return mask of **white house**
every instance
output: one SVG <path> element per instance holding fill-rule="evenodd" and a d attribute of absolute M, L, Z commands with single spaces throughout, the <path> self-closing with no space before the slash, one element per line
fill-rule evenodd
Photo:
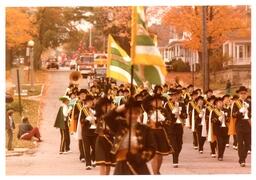
<path fill-rule="evenodd" d="M 193 63 L 194 65 L 198 63 L 199 63 L 199 58 L 198 51 L 194 50 L 184 47 L 183 42 L 185 40 L 185 36 L 189 35 L 186 33 L 181 33 L 183 34 L 178 34 L 171 39 L 169 39 L 169 41 L 168 45 L 164 47 L 160 47 L 160 50 L 163 58 L 165 62 L 169 62 L 175 59 L 181 59 L 184 63 L 188 62 L 190 66 L 191 71 L 192 71 Z"/>
<path fill-rule="evenodd" d="M 225 66 L 244 65 L 250 65 L 251 63 L 251 41 L 250 37 L 246 38 L 231 38 L 225 42 L 224 41 L 223 48 L 223 55 L 228 55 L 226 56 L 230 57 L 230 61 L 229 61 L 223 65 Z"/>

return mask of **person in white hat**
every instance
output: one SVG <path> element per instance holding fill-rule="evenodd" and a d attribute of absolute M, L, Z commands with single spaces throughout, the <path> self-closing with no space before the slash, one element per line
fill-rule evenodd
<path fill-rule="evenodd" d="M 63 102 L 59 109 L 54 126 L 55 127 L 60 129 L 61 137 L 60 149 L 59 154 L 67 153 L 71 152 L 70 149 L 70 137 L 68 123 L 68 116 L 72 109 L 72 107 L 68 107 L 69 101 L 70 103 L 70 98 L 67 96 L 62 96 L 58 99 Z"/>

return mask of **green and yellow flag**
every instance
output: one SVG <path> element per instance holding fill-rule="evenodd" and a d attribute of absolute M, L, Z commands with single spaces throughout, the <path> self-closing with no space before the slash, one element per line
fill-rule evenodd
<path fill-rule="evenodd" d="M 155 39 L 150 36 L 149 32 L 147 31 L 146 24 L 146 20 L 145 16 L 144 7 L 133 7 L 132 12 L 132 27 L 131 52 L 132 64 L 136 66 L 137 66 L 137 72 L 135 67 L 135 70 L 143 81 L 147 81 L 152 84 L 157 84 L 161 85 L 165 83 L 165 77 L 167 73 L 164 61 L 162 58 L 161 54 L 156 44 L 157 44 Z"/>
<path fill-rule="evenodd" d="M 130 83 L 131 81 L 131 59 L 127 53 L 117 44 L 111 35 L 109 35 L 108 40 L 108 58 L 107 73 L 107 77 L 110 77 L 117 80 L 121 81 L 125 83 Z M 133 83 L 136 85 L 138 85 L 142 83 L 141 81 L 135 73 Z"/>

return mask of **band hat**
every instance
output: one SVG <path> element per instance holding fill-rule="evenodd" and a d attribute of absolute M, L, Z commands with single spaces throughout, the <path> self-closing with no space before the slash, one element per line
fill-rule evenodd
<path fill-rule="evenodd" d="M 204 102 L 204 97 L 202 96 L 198 96 L 195 101 L 198 102 L 199 100 L 203 100 Z"/>
<path fill-rule="evenodd" d="M 231 96 L 227 94 L 223 96 L 222 99 L 227 98 L 225 97 L 229 97 Z"/>
<path fill-rule="evenodd" d="M 191 96 L 198 95 L 198 92 L 195 90 L 194 90 L 191 95 Z"/>
<path fill-rule="evenodd" d="M 66 100 L 70 101 L 72 99 L 68 98 L 70 97 L 65 95 L 58 98 L 60 99 L 58 100 L 62 101 Z"/>
<path fill-rule="evenodd" d="M 87 89 L 80 89 L 80 92 L 79 90 L 78 95 L 80 95 L 82 93 L 88 94 L 89 93 Z"/>
<path fill-rule="evenodd" d="M 218 103 L 216 102 L 223 101 L 222 97 L 219 97 L 214 100 L 214 105 L 216 105 Z"/>
<path fill-rule="evenodd" d="M 83 100 L 86 101 L 90 101 L 94 100 L 94 96 L 91 95 L 87 95 L 85 99 Z"/>
<path fill-rule="evenodd" d="M 208 89 L 205 93 L 206 94 L 209 92 L 213 93 L 213 90 L 212 89 Z"/>
<path fill-rule="evenodd" d="M 171 95 L 175 95 L 179 93 L 179 91 L 173 88 L 172 88 L 168 90 L 170 91 L 169 92 L 168 95 L 173 96 Z"/>
<path fill-rule="evenodd" d="M 191 84 L 187 86 L 188 87 L 186 88 L 195 87 Z"/>
<path fill-rule="evenodd" d="M 244 86 L 240 86 L 238 90 L 235 92 L 238 93 L 242 91 L 246 91 L 247 92 L 248 91 L 246 87 Z"/>

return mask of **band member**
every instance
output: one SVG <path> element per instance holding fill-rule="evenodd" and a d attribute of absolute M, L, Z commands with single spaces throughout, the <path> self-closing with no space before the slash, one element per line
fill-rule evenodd
<path fill-rule="evenodd" d="M 187 88 L 187 90 L 184 95 L 184 102 L 187 106 L 188 103 L 191 99 L 191 94 L 193 93 L 193 89 L 194 89 L 193 85 L 189 85 Z"/>
<path fill-rule="evenodd" d="M 115 140 L 111 152 L 116 155 L 116 159 L 117 161 L 114 172 L 114 175 L 131 175 L 142 174 L 146 175 L 150 174 L 149 170 L 146 163 L 152 159 L 155 153 L 156 147 L 156 142 L 154 137 L 150 128 L 143 124 L 139 123 L 139 118 L 142 112 L 141 103 L 130 98 L 127 103 L 120 106 L 111 111 L 105 116 L 105 120 L 110 129 L 115 135 Z"/>
<path fill-rule="evenodd" d="M 60 149 L 59 154 L 67 153 L 71 152 L 70 149 L 70 137 L 68 123 L 68 116 L 72 108 L 68 108 L 68 105 L 70 101 L 70 98 L 67 96 L 63 96 L 58 99 L 62 101 L 62 104 L 59 109 L 54 126 L 55 127 L 60 129 L 61 137 Z"/>
<path fill-rule="evenodd" d="M 157 148 L 156 153 L 153 159 L 152 160 L 152 165 L 153 173 L 156 174 L 160 174 L 160 170 L 163 158 L 163 156 L 169 155 L 169 154 L 173 153 L 173 149 L 169 141 L 168 136 L 164 127 L 167 115 L 166 111 L 163 107 L 163 105 L 165 98 L 159 94 L 155 90 L 155 95 L 148 99 L 148 103 L 151 108 L 151 113 L 148 114 L 149 119 L 148 123 L 149 127 L 151 127 L 152 130 L 156 140 L 157 140 Z"/>
<path fill-rule="evenodd" d="M 215 109 L 214 109 L 212 114 L 213 130 L 217 137 L 218 155 L 218 159 L 219 161 L 223 161 L 223 157 L 225 149 L 228 136 L 228 131 L 226 121 L 227 114 L 223 111 L 223 99 L 221 98 L 216 98 L 214 102 L 215 106 Z"/>
<path fill-rule="evenodd" d="M 227 114 L 228 132 L 229 130 L 230 118 L 231 108 L 230 99 L 230 95 L 225 95 L 222 97 L 223 101 L 223 108 L 224 112 Z M 228 135 L 227 141 L 226 143 L 226 147 L 229 147 L 229 140 L 230 136 Z"/>
<path fill-rule="evenodd" d="M 167 128 L 166 127 L 168 133 L 167 133 L 170 140 L 170 142 L 174 150 L 173 157 L 173 167 L 176 168 L 178 167 L 179 159 L 179 155 L 181 151 L 183 142 L 183 127 L 186 116 L 186 108 L 184 103 L 180 103 L 179 101 L 180 95 L 180 91 L 173 89 L 169 92 L 170 100 L 166 103 L 165 104 L 165 108 L 168 114 L 170 119 L 166 120 L 169 122 Z"/>
<path fill-rule="evenodd" d="M 84 101 L 85 105 L 83 109 L 84 113 L 81 114 L 81 119 L 82 133 L 83 147 L 85 151 L 86 166 L 86 170 L 90 170 L 92 169 L 92 165 L 95 165 L 95 144 L 97 135 L 96 132 L 96 124 L 95 111 L 91 108 L 93 107 L 93 103 L 94 97 L 90 95 L 87 95 Z"/>
<path fill-rule="evenodd" d="M 213 90 L 212 89 L 208 89 L 205 93 L 206 97 L 205 98 L 207 99 L 212 97 L 213 95 Z"/>
<path fill-rule="evenodd" d="M 106 124 L 103 117 L 107 112 L 111 110 L 112 102 L 112 100 L 107 98 L 108 97 L 104 97 L 99 99 L 95 106 L 96 115 L 95 115 L 97 119 L 97 127 L 96 132 L 98 135 L 96 139 L 95 152 L 95 157 L 96 165 L 101 167 L 100 168 L 100 175 L 109 175 L 110 171 L 110 167 L 114 165 L 115 161 L 114 160 L 114 154 L 110 153 L 112 145 L 113 145 L 113 136 L 110 131 L 109 127 Z"/>
<path fill-rule="evenodd" d="M 201 96 L 199 96 L 196 100 L 196 105 L 194 109 L 195 117 L 195 127 L 198 141 L 199 147 L 199 153 L 202 154 L 203 152 L 203 148 L 206 138 L 206 128 L 205 113 L 204 102 L 204 98 Z"/>
<path fill-rule="evenodd" d="M 191 99 L 188 104 L 187 106 L 188 110 L 187 108 L 187 114 L 189 115 L 188 124 L 190 125 L 186 125 L 190 128 L 191 128 L 193 135 L 193 146 L 196 151 L 198 148 L 198 141 L 196 132 L 195 123 L 195 110 L 194 110 L 196 103 L 195 101 L 198 96 L 198 95 L 197 91 L 193 91 L 191 95 Z"/>
<path fill-rule="evenodd" d="M 231 100 L 230 115 L 229 129 L 228 132 L 229 137 L 232 136 L 233 136 L 233 149 L 237 150 L 238 149 L 237 144 L 236 128 L 235 125 L 236 127 L 236 119 L 237 118 L 233 117 L 233 108 L 235 103 L 239 98 L 239 96 L 235 95 L 234 95 Z"/>
<path fill-rule="evenodd" d="M 248 95 L 248 91 L 246 87 L 242 86 L 235 92 L 239 94 L 239 100 L 236 101 L 233 108 L 233 117 L 237 117 L 236 126 L 237 138 L 238 144 L 238 148 L 239 162 L 241 167 L 245 167 L 245 162 L 247 155 L 249 149 L 250 151 L 251 137 L 251 102 L 246 100 L 246 99 Z"/>
<path fill-rule="evenodd" d="M 206 108 L 205 116 L 206 118 L 207 137 L 207 139 L 210 144 L 211 153 L 211 157 L 214 158 L 216 157 L 216 151 L 217 143 L 216 139 L 217 140 L 216 136 L 213 132 L 213 124 L 211 120 L 212 118 L 212 114 L 214 107 L 214 102 L 216 98 L 215 96 L 211 96 L 211 97 L 207 99 Z"/>
<path fill-rule="evenodd" d="M 81 162 L 85 162 L 85 155 L 83 146 L 82 135 L 81 120 L 80 122 L 81 116 L 81 114 L 85 113 L 85 111 L 83 111 L 84 104 L 84 100 L 87 94 L 89 94 L 89 92 L 85 89 L 80 89 L 80 91 L 78 93 L 78 98 L 79 98 L 76 103 L 73 109 L 71 118 L 70 127 L 70 132 L 75 132 L 76 134 L 76 138 L 78 139 L 79 151 L 80 153 L 79 158 Z"/>

